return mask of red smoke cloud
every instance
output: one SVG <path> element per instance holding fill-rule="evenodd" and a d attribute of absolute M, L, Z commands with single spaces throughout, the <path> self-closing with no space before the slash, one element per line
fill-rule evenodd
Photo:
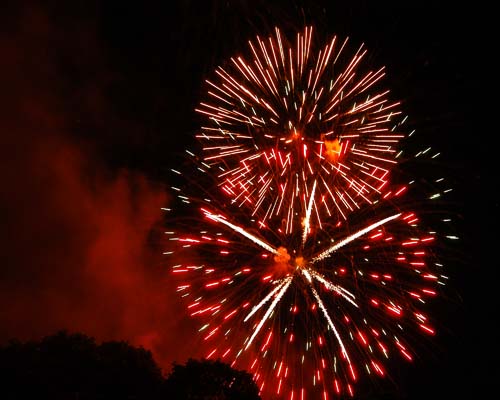
<path fill-rule="evenodd" d="M 3 99 L 0 106 L 8 115 L 0 121 L 1 196 L 0 205 L 2 260 L 0 268 L 0 340 L 38 338 L 61 329 L 83 332 L 100 340 L 125 340 L 152 350 L 157 361 L 166 369 L 173 360 L 181 361 L 190 356 L 196 357 L 185 336 L 193 333 L 189 321 L 184 318 L 162 253 L 163 230 L 161 209 L 167 202 L 166 190 L 160 183 L 149 180 L 144 173 L 134 172 L 126 167 L 111 168 L 101 159 L 95 139 L 85 140 L 70 132 L 73 115 L 68 109 L 67 85 L 45 50 L 54 38 L 61 39 L 43 14 L 31 11 L 21 15 L 11 27 L 10 36 L 0 37 L 1 53 L 4 62 L 0 70 L 1 76 L 8 79 L 3 91 L 9 95 Z M 82 102 L 91 116 L 106 117 L 102 99 L 94 88 L 83 88 Z"/>
<path fill-rule="evenodd" d="M 169 278 L 168 268 L 161 257 L 162 247 L 161 209 L 166 203 L 166 194 L 161 186 L 148 181 L 144 175 L 123 170 L 113 174 L 96 165 L 96 160 L 60 137 L 45 133 L 32 136 L 28 146 L 13 157 L 3 153 L 3 160 L 7 161 L 2 182 L 6 195 L 2 202 L 4 226 L 2 279 L 0 285 L 0 302 L 2 311 L 0 315 L 1 339 L 12 337 L 29 338 L 51 333 L 62 328 L 83 332 L 101 339 L 127 340 L 136 345 L 140 344 L 153 350 L 156 356 L 164 361 L 182 358 L 185 349 L 177 338 L 186 338 L 180 331 L 183 322 L 178 313 L 179 304 Z M 3 146 L 5 153 L 12 146 Z"/>

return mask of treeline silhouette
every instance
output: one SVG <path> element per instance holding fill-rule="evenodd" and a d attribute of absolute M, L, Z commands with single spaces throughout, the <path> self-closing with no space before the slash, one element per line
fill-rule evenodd
<path fill-rule="evenodd" d="M 248 372 L 236 370 L 219 361 L 189 359 L 184 365 L 174 363 L 168 375 L 164 376 L 152 356 L 151 352 L 140 347 L 135 347 L 123 341 L 113 341 L 97 344 L 95 339 L 80 333 L 70 333 L 62 331 L 37 341 L 22 342 L 14 340 L 0 347 L 0 398 L 7 400 L 19 399 L 84 400 L 104 399 L 143 400 L 155 399 L 204 400 L 255 400 L 260 399 L 257 386 Z"/>

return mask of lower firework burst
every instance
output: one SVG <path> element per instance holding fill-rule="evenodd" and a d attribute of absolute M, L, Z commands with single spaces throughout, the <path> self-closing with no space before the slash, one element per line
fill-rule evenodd
<path fill-rule="evenodd" d="M 393 182 L 385 181 L 368 203 L 351 208 L 344 218 L 318 211 L 318 205 L 324 204 L 324 188 L 330 186 L 322 163 L 307 164 L 301 188 L 291 194 L 276 195 L 279 212 L 273 211 L 273 218 L 269 218 L 269 210 L 237 202 L 225 192 L 226 176 L 220 177 L 221 165 L 208 163 L 204 152 L 187 152 L 192 163 L 185 172 L 174 170 L 183 183 L 173 187 L 178 205 L 169 214 L 166 233 L 168 240 L 165 253 L 170 259 L 171 270 L 178 280 L 177 291 L 185 300 L 189 315 L 201 321 L 199 331 L 206 350 L 205 357 L 221 360 L 252 373 L 264 397 L 297 399 L 354 396 L 355 387 L 362 375 L 385 376 L 390 357 L 411 361 L 414 357 L 413 334 L 434 335 L 435 329 L 424 309 L 429 299 L 437 295 L 447 279 L 435 254 L 436 245 L 444 238 L 428 225 L 430 219 L 444 223 L 449 220 L 435 212 L 428 214 L 426 206 L 446 192 L 444 178 L 431 180 L 433 193 L 419 181 L 401 177 L 402 152 L 387 143 L 383 150 L 394 158 Z M 406 160 L 438 157 L 429 148 Z M 284 174 L 269 167 L 270 179 L 279 183 Z M 354 177 L 365 164 L 353 162 L 349 169 Z M 266 167 L 256 162 L 252 168 L 264 171 Z M 337 182 L 331 174 L 332 186 Z M 300 169 L 292 172 L 301 176 Z M 347 192 L 352 188 L 343 186 Z"/>
<path fill-rule="evenodd" d="M 410 361 L 414 358 L 411 342 L 407 340 L 408 333 L 434 334 L 434 328 L 424 310 L 427 300 L 437 295 L 446 278 L 441 272 L 442 267 L 437 260 L 434 249 L 442 237 L 426 226 L 412 206 L 416 203 L 421 210 L 423 205 L 414 199 L 422 194 L 414 182 L 397 186 L 385 193 L 381 201 L 367 209 L 352 214 L 349 223 L 323 224 L 323 229 L 316 229 L 305 222 L 302 231 L 290 236 L 278 228 L 264 226 L 234 205 L 220 203 L 217 197 L 199 198 L 202 188 L 195 184 L 204 180 L 190 175 L 189 184 L 183 189 L 175 187 L 182 210 L 176 210 L 169 226 L 167 255 L 172 258 L 171 269 L 178 280 L 177 291 L 185 298 L 188 314 L 201 321 L 199 332 L 203 340 L 207 358 L 219 359 L 252 372 L 262 392 L 270 397 L 305 398 L 326 397 L 330 394 L 353 396 L 356 382 L 362 374 L 385 376 L 388 357 L 395 356 Z M 433 195 L 426 192 L 425 198 L 435 198 L 447 190 L 443 189 Z"/>

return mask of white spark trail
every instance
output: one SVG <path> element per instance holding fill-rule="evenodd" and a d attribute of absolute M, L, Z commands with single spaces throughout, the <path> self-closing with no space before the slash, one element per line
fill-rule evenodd
<path fill-rule="evenodd" d="M 314 278 L 326 286 L 329 290 L 333 290 L 334 291 L 341 296 L 346 300 L 357 308 L 359 308 L 359 306 L 354 302 L 355 296 L 350 292 L 341 286 L 333 284 L 333 283 L 327 280 L 321 275 L 313 270 L 309 270 L 309 271 Z"/>
<path fill-rule="evenodd" d="M 278 291 L 286 284 L 286 280 L 282 280 L 262 301 L 258 304 L 252 308 L 251 312 L 245 317 L 244 322 L 247 322 L 248 319 L 252 317 L 252 315 L 260 309 L 264 304 L 268 302 L 273 295 Z"/>
<path fill-rule="evenodd" d="M 302 241 L 302 245 L 304 245 L 310 228 L 310 219 L 313 202 L 314 201 L 314 197 L 316 186 L 316 181 L 315 179 L 313 186 L 310 197 L 308 207 L 306 211 L 306 215 L 304 223 L 304 227 Z"/>
<path fill-rule="evenodd" d="M 332 253 L 342 247 L 378 227 L 386 223 L 399 217 L 402 214 L 400 213 L 394 215 L 381 220 L 364 228 L 353 234 L 348 236 L 324 251 L 319 254 L 311 260 L 311 263 L 314 263 L 318 261 L 322 260 L 327 257 Z"/>
<path fill-rule="evenodd" d="M 349 364 L 351 364 L 348 354 L 341 338 L 322 301 L 314 287 L 310 286 L 312 292 L 316 300 L 318 305 L 322 311 L 329 325 L 333 331 L 336 338 L 341 348 L 341 352 L 345 357 Z M 304 275 L 305 275 L 311 283 L 311 279 L 312 281 L 310 274 L 305 270 L 303 270 Z"/>
<path fill-rule="evenodd" d="M 278 256 L 278 250 L 274 248 L 262 240 L 251 234 L 242 228 L 228 221 L 222 217 L 214 214 L 206 210 L 203 210 L 206 216 L 214 221 L 219 222 L 225 225 L 230 228 L 234 231 L 249 239 L 256 244 L 260 246 L 266 250 Z"/>
<path fill-rule="evenodd" d="M 285 283 L 281 286 L 281 290 L 278 293 L 273 301 L 269 307 L 250 338 L 245 347 L 245 351 L 249 347 L 252 342 L 264 324 L 269 316 L 276 306 L 288 288 L 292 281 L 291 277 L 285 278 Z"/>

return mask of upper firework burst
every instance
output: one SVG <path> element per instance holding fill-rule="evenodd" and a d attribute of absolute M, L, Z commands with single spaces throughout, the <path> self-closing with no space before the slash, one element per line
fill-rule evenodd
<path fill-rule="evenodd" d="M 281 222 L 285 233 L 293 233 L 295 223 L 304 224 L 295 218 L 309 212 L 320 227 L 323 216 L 344 220 L 350 212 L 376 200 L 388 182 L 390 170 L 396 163 L 397 145 L 403 135 L 395 131 L 399 103 L 387 100 L 389 91 L 376 88 L 384 75 L 384 68 L 361 72 L 360 64 L 367 51 L 361 45 L 352 57 L 346 54 L 346 40 L 340 41 L 335 37 L 323 48 L 316 52 L 312 47 L 312 28 L 306 28 L 303 34 L 298 34 L 294 46 L 285 40 L 277 28 L 274 36 L 249 42 L 250 62 L 242 57 L 231 58 L 227 66 L 217 68 L 215 78 L 208 81 L 208 97 L 196 110 L 208 119 L 197 136 L 203 145 L 203 158 L 206 165 L 217 166 L 220 187 L 236 204 L 246 207 L 263 223 L 275 218 Z"/>

